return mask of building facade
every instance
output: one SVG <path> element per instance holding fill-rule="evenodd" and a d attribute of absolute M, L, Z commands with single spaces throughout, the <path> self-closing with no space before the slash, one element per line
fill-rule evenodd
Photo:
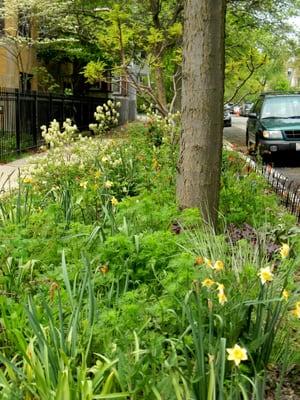
<path fill-rule="evenodd" d="M 36 29 L 33 22 L 30 18 L 29 14 L 25 11 L 12 11 L 8 2 L 1 1 L 0 4 L 1 8 L 0 31 L 0 87 L 5 88 L 25 90 L 37 90 L 37 80 L 35 76 L 34 69 L 38 64 L 36 53 L 33 43 L 36 37 Z"/>

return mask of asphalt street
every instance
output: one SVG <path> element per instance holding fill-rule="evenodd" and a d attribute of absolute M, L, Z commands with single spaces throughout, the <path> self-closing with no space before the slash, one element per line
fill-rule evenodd
<path fill-rule="evenodd" d="M 296 153 L 292 155 L 291 154 L 285 155 L 284 153 L 276 155 L 278 156 L 272 160 L 274 168 L 282 174 L 292 180 L 298 185 L 300 185 L 300 152 Z M 228 127 L 224 128 L 224 139 L 236 146 L 238 150 L 240 150 L 246 153 L 247 149 L 245 143 L 245 137 L 247 118 L 243 117 L 232 116 L 232 127 Z"/>

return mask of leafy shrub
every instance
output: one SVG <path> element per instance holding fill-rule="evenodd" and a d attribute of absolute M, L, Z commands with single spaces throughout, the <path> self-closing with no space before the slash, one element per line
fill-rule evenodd
<path fill-rule="evenodd" d="M 224 217 L 227 224 L 233 223 L 239 225 L 246 222 L 254 226 L 258 226 L 269 222 L 273 225 L 276 225 L 277 216 L 280 210 L 279 202 L 275 194 L 271 192 L 264 178 L 259 176 L 255 172 L 242 171 L 244 167 L 243 163 L 234 156 L 229 155 L 228 158 L 234 157 L 230 163 L 234 163 L 234 168 L 223 170 L 220 197 L 220 212 Z M 226 160 L 225 165 L 229 162 Z"/>

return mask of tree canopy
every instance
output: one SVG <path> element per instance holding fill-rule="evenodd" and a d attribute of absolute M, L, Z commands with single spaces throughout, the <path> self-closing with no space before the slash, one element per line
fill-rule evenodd
<path fill-rule="evenodd" d="M 134 61 L 142 71 L 145 66 L 149 74 L 147 79 L 143 78 L 139 80 L 141 94 L 158 103 L 161 112 L 167 112 L 181 84 L 181 65 L 183 12 L 183 1 L 169 0 L 51 0 L 11 0 L 2 7 L 2 14 L 10 14 L 24 8 L 38 28 L 39 36 L 30 44 L 35 46 L 39 56 L 46 67 L 48 62 L 70 62 L 74 64 L 74 78 L 92 82 L 103 78 L 104 72 L 118 73 L 123 67 L 123 71 Z M 296 14 L 300 4 L 300 0 L 227 0 L 226 33 L 225 49 L 226 53 L 225 88 L 225 100 L 237 102 L 254 94 L 266 87 L 272 88 L 278 80 L 286 80 L 285 69 L 286 60 L 295 53 L 295 37 L 289 36 L 292 29 L 287 22 L 289 17 Z"/>

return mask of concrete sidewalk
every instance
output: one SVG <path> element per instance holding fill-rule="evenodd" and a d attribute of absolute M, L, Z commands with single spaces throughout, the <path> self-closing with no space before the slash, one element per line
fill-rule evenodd
<path fill-rule="evenodd" d="M 31 163 L 36 159 L 37 161 L 43 154 L 35 154 L 37 155 L 32 155 L 4 164 L 0 164 L 0 193 L 7 192 L 18 187 L 18 181 L 20 173 L 24 167 Z"/>

